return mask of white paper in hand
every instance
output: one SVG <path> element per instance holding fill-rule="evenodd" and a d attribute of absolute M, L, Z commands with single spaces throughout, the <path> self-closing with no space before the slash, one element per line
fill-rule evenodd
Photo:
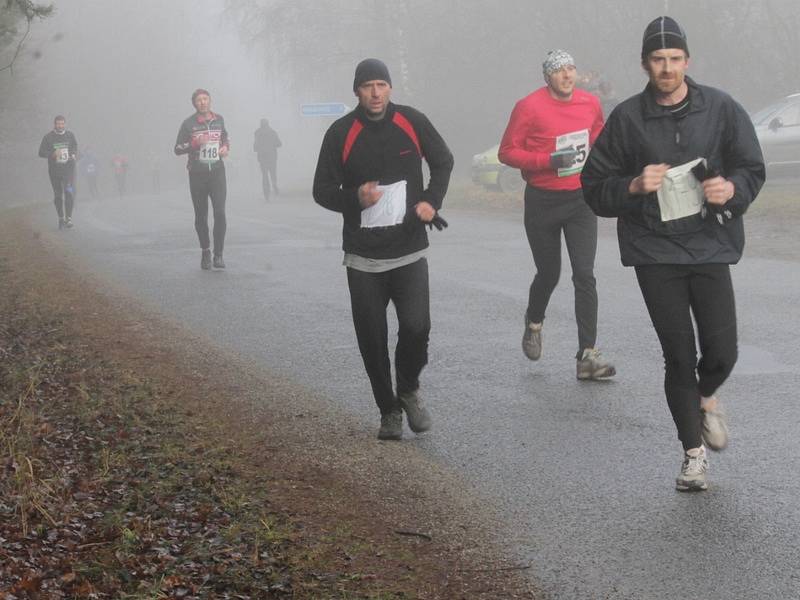
<path fill-rule="evenodd" d="M 388 227 L 402 223 L 406 213 L 406 180 L 402 180 L 392 184 L 376 186 L 383 193 L 378 202 L 372 206 L 361 211 L 361 228 Z"/>
<path fill-rule="evenodd" d="M 669 169 L 665 175 L 661 187 L 657 193 L 662 222 L 678 219 L 700 213 L 703 207 L 704 197 L 702 184 L 690 170 L 700 163 L 706 164 L 704 158 L 697 159 Z"/>

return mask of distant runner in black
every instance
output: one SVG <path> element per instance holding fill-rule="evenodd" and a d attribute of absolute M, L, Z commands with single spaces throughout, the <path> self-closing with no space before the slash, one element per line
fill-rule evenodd
<path fill-rule="evenodd" d="M 254 142 L 253 149 L 257 154 L 258 160 L 262 174 L 262 186 L 264 198 L 268 202 L 270 195 L 270 186 L 277 197 L 279 192 L 277 184 L 277 150 L 282 144 L 276 131 L 270 127 L 267 119 L 261 119 L 261 124 L 254 134 Z"/>
<path fill-rule="evenodd" d="M 211 111 L 210 94 L 204 89 L 197 89 L 192 95 L 192 102 L 197 112 L 183 121 L 179 130 L 174 150 L 176 155 L 188 154 L 188 166 L 190 190 L 195 213 L 195 226 L 201 247 L 201 269 L 211 270 L 212 264 L 208 222 L 208 201 L 210 197 L 214 215 L 213 240 L 213 268 L 224 269 L 223 251 L 226 228 L 225 204 L 227 191 L 225 169 L 222 159 L 229 154 L 229 141 L 223 117 Z"/>
<path fill-rule="evenodd" d="M 39 157 L 48 159 L 48 172 L 54 195 L 54 201 L 59 220 L 59 229 L 73 227 L 72 214 L 74 205 L 75 189 L 75 166 L 78 149 L 75 135 L 65 128 L 66 122 L 63 116 L 59 115 L 54 118 L 54 129 L 43 137 L 39 150 Z"/>

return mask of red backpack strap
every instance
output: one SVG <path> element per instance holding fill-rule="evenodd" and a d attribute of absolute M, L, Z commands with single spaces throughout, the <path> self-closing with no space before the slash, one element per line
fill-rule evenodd
<path fill-rule="evenodd" d="M 363 128 L 363 124 L 357 119 L 355 119 L 346 136 L 345 142 L 342 153 L 342 164 L 345 164 L 356 140 Z"/>
<path fill-rule="evenodd" d="M 393 116 L 392 121 L 396 125 L 407 134 L 414 144 L 420 157 L 422 156 L 422 153 L 418 137 L 410 121 L 402 114 L 396 111 Z"/>

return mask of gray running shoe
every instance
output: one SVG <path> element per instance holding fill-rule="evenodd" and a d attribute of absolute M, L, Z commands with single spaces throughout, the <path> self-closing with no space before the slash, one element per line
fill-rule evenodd
<path fill-rule="evenodd" d="M 226 267 L 225 263 L 221 254 L 219 255 L 214 255 L 213 260 L 213 267 L 217 269 L 223 269 Z"/>
<path fill-rule="evenodd" d="M 400 404 L 405 411 L 410 429 L 416 433 L 420 433 L 430 430 L 432 423 L 432 419 L 430 414 L 419 395 L 418 390 L 398 395 L 398 400 Z"/>
<path fill-rule="evenodd" d="M 536 361 L 541 357 L 542 351 L 542 323 L 532 323 L 529 319 L 526 311 L 525 320 L 525 329 L 522 341 L 522 348 L 525 355 L 529 360 Z"/>
<path fill-rule="evenodd" d="M 202 251 L 201 262 L 201 269 L 206 270 L 210 270 L 212 264 L 211 251 L 207 249 Z"/>
<path fill-rule="evenodd" d="M 604 359 L 600 351 L 594 348 L 588 348 L 583 351 L 582 358 L 577 361 L 576 374 L 578 380 L 596 380 L 608 378 L 614 376 L 616 372 L 614 365 Z"/>
<path fill-rule="evenodd" d="M 703 446 L 685 452 L 680 474 L 676 480 L 676 489 L 679 491 L 702 491 L 707 490 L 708 486 L 706 476 L 708 465 L 705 448 Z"/>
<path fill-rule="evenodd" d="M 65 220 L 61 218 L 59 218 L 58 229 L 61 230 L 65 227 Z"/>
<path fill-rule="evenodd" d="M 398 411 L 387 414 L 381 415 L 381 423 L 377 438 L 381 440 L 402 440 L 403 420 L 402 412 Z"/>
<path fill-rule="evenodd" d="M 701 409 L 702 415 L 702 436 L 705 443 L 711 450 L 720 451 L 726 448 L 728 443 L 728 427 L 725 413 L 718 399 L 716 405 L 713 410 Z"/>
<path fill-rule="evenodd" d="M 69 216 L 65 218 L 64 222 L 64 226 L 67 228 L 71 228 L 74 226 L 72 220 Z"/>

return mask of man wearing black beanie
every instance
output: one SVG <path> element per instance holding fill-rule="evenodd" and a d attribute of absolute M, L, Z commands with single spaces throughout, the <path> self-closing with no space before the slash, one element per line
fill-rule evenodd
<path fill-rule="evenodd" d="M 419 375 L 426 364 L 430 323 L 426 225 L 442 229 L 447 223 L 437 214 L 447 189 L 454 160 L 445 142 L 424 114 L 408 106 L 391 103 L 391 81 L 386 64 L 376 59 L 366 59 L 356 66 L 353 89 L 358 99 L 358 108 L 331 124 L 323 140 L 314 180 L 313 197 L 319 205 L 343 215 L 343 249 L 354 324 L 359 347 L 381 417 L 378 439 L 397 440 L 402 438 L 404 411 L 412 432 L 421 433 L 431 428 L 431 417 L 419 394 Z M 391 378 L 386 311 L 390 301 L 395 305 L 399 329 L 395 358 L 396 392 Z M 426 187 L 422 170 L 423 156 L 430 169 L 430 179 Z"/>
<path fill-rule="evenodd" d="M 720 90 L 698 84 L 686 75 L 689 64 L 687 35 L 675 20 L 665 16 L 653 20 L 645 29 L 642 44 L 642 66 L 650 79 L 645 90 L 617 106 L 592 149 L 581 176 L 585 199 L 598 216 L 616 217 L 622 264 L 633 267 L 665 359 L 665 394 L 684 452 L 676 489 L 680 491 L 706 490 L 708 463 L 706 449 L 721 450 L 727 446 L 729 429 L 716 392 L 729 376 L 737 359 L 736 313 L 729 265 L 739 262 L 744 244 L 743 216 L 765 181 L 763 156 L 749 116 L 737 102 Z M 698 363 L 695 323 L 701 356 Z"/>

